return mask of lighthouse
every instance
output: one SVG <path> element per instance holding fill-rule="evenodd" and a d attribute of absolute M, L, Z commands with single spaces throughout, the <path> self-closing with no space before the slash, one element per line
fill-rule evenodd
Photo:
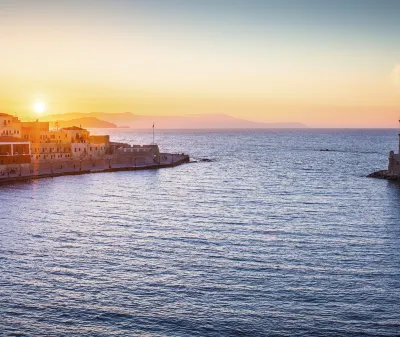
<path fill-rule="evenodd" d="M 396 154 L 395 155 L 394 151 L 390 151 L 388 161 L 388 168 L 387 173 L 390 175 L 396 175 L 396 176 L 400 175 L 400 126 L 399 128 L 398 135 L 399 139 L 398 148 L 398 153 Z M 399 126 L 400 124 L 400 118 L 399 120 Z"/>

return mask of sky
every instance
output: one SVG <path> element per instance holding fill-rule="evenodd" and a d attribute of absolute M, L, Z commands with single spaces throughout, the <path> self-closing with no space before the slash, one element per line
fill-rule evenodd
<path fill-rule="evenodd" d="M 333 1 L 313 0 L 106 0 L 67 1 L 0 0 L 0 112 L 35 117 L 34 106 L 41 102 L 47 107 L 45 113 L 86 112 L 130 112 L 149 115 L 222 114 L 262 122 L 302 122 L 311 127 L 396 127 L 400 114 L 400 0 L 337 0 Z"/>

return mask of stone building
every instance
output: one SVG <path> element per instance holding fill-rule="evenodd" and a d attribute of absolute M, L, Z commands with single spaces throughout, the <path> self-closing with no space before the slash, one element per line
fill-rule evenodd
<path fill-rule="evenodd" d="M 118 162 L 122 162 L 129 163 L 133 166 L 142 165 L 152 165 L 160 163 L 160 153 L 158 145 L 133 145 L 128 147 L 124 146 L 121 147 L 116 150 L 116 157 Z"/>
<path fill-rule="evenodd" d="M 18 138 L 21 138 L 22 132 L 22 127 L 21 122 L 18 118 L 8 114 L 2 113 L 0 113 L 0 136 L 10 136 Z"/>
<path fill-rule="evenodd" d="M 394 151 L 390 151 L 389 156 L 388 169 L 388 173 L 391 174 L 400 175 L 400 133 L 398 134 L 399 138 L 399 142 L 398 153 L 396 154 L 395 155 Z"/>
<path fill-rule="evenodd" d="M 32 157 L 34 161 L 49 161 L 60 160 L 77 159 L 81 160 L 95 158 L 100 158 L 105 155 L 109 148 L 109 136 L 91 136 L 88 130 L 78 127 L 63 128 L 58 130 L 48 130 L 45 125 L 40 132 L 38 137 L 35 137 L 36 142 L 32 142 Z"/>
<path fill-rule="evenodd" d="M 71 151 L 71 147 L 69 143 L 65 144 L 53 142 L 42 142 L 40 143 L 32 143 L 32 158 L 34 161 L 38 160 L 42 161 L 47 160 L 53 160 L 71 158 L 72 156 Z"/>
<path fill-rule="evenodd" d="M 0 136 L 0 178 L 5 176 L 9 178 L 10 174 L 21 175 L 23 168 L 29 169 L 31 161 L 30 148 L 30 143 L 19 138 L 10 136 Z"/>
<path fill-rule="evenodd" d="M 103 135 L 93 136 L 91 135 L 89 139 L 89 144 L 88 153 L 89 157 L 102 157 L 107 154 L 110 154 L 110 139 L 109 135 Z"/>
<path fill-rule="evenodd" d="M 32 143 L 40 143 L 43 138 L 43 134 L 47 132 L 49 132 L 49 122 L 40 122 L 37 120 L 33 122 L 21 122 L 21 137 L 25 140 L 29 141 Z"/>

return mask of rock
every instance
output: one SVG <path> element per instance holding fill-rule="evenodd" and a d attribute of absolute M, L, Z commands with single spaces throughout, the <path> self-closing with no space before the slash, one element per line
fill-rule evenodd
<path fill-rule="evenodd" d="M 367 177 L 383 179 L 392 180 L 397 180 L 400 178 L 398 174 L 394 174 L 390 173 L 386 170 L 381 170 L 374 172 L 368 175 Z"/>

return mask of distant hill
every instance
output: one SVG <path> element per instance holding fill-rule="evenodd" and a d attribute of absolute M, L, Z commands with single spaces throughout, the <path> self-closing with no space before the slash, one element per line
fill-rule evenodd
<path fill-rule="evenodd" d="M 258 128 L 262 129 L 273 128 L 306 128 L 304 124 L 295 122 L 291 123 L 265 123 L 255 122 L 237 118 L 224 114 L 205 114 L 178 116 L 153 116 L 137 115 L 129 112 L 121 113 L 113 113 L 94 112 L 90 113 L 71 113 L 50 115 L 45 117 L 44 120 L 53 122 L 58 121 L 62 124 L 64 120 L 70 122 L 78 123 L 77 121 L 93 121 L 89 125 L 94 125 L 94 120 L 101 122 L 108 121 L 112 126 L 87 126 L 82 122 L 82 127 L 105 127 L 128 126 L 135 129 L 149 129 L 155 123 L 157 128 L 162 129 L 229 129 Z M 96 125 L 100 125 L 98 122 Z"/>
<path fill-rule="evenodd" d="M 117 126 L 116 124 L 102 120 L 99 119 L 95 117 L 85 117 L 70 119 L 64 119 L 65 117 L 62 119 L 60 118 L 55 120 L 51 118 L 44 118 L 45 121 L 50 121 L 51 126 L 55 126 L 55 123 L 58 122 L 58 127 L 60 128 L 65 127 L 80 126 L 83 128 L 116 128 Z"/>

